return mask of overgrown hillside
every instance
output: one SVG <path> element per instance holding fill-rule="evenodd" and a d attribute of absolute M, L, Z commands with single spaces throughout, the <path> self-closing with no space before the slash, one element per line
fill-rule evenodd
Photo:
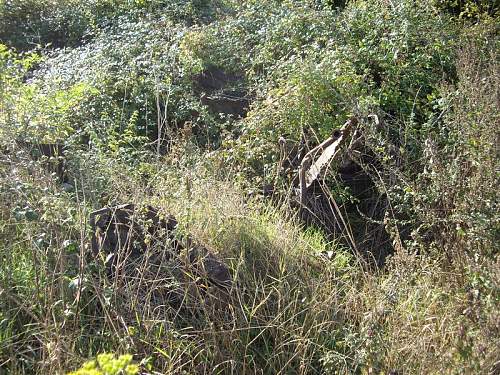
<path fill-rule="evenodd" d="M 296 374 L 500 374 L 499 143 L 499 5 L 498 0 L 0 0 L 0 374 Z"/>

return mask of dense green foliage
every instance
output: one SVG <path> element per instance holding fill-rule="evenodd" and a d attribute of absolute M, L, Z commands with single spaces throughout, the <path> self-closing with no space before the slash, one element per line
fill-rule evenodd
<path fill-rule="evenodd" d="M 132 355 L 122 355 L 117 358 L 114 358 L 113 354 L 99 354 L 96 361 L 90 361 L 84 364 L 81 369 L 71 373 L 68 375 L 118 375 L 122 374 L 127 375 L 137 375 L 139 371 L 138 365 L 131 364 L 132 360 Z"/>
<path fill-rule="evenodd" d="M 500 369 L 499 166 L 499 26 L 497 1 L 413 0 L 245 0 L 91 0 L 0 0 L 0 373 L 149 373 L 287 373 L 316 374 L 497 373 Z M 162 213 L 173 213 L 180 222 L 180 229 L 213 250 L 229 266 L 235 283 L 230 297 L 221 305 L 217 295 L 188 294 L 181 309 L 162 305 L 152 297 L 160 276 L 145 272 L 142 280 L 108 278 L 104 260 L 90 257 L 89 212 L 102 207 L 125 203 L 158 207 Z M 370 181 L 370 193 L 358 194 L 335 171 L 341 167 L 333 163 L 323 183 L 338 204 L 360 249 L 350 244 L 345 233 L 333 236 L 320 226 L 301 223 L 294 205 L 294 169 L 287 175 L 280 170 L 284 155 L 279 142 L 318 144 L 355 115 L 364 141 L 357 164 Z M 37 155 L 34 145 L 61 145 L 65 154 Z M 375 227 L 386 240 L 361 241 Z M 239 99 L 251 104 L 242 116 L 232 108 Z M 272 200 L 259 192 L 272 184 Z M 56 168 L 64 160 L 64 177 Z M 371 214 L 362 213 L 364 207 L 374 207 Z M 391 255 L 377 257 L 382 248 Z"/>

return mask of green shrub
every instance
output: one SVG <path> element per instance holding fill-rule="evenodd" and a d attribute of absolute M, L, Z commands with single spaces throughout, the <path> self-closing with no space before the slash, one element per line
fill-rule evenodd
<path fill-rule="evenodd" d="M 217 9 L 221 8 L 222 4 L 196 0 L 186 1 L 142 0 L 133 1 L 105 0 L 94 0 L 83 2 L 75 0 L 1 0 L 0 5 L 0 42 L 20 50 L 28 50 L 47 47 L 51 48 L 74 47 L 80 45 L 100 32 L 101 28 L 112 23 L 115 18 L 124 15 L 134 15 L 139 18 L 146 12 L 165 12 L 171 19 L 191 23 L 212 17 Z"/>
<path fill-rule="evenodd" d="M 119 18 L 100 35 L 84 46 L 68 51 L 61 51 L 45 61 L 32 83 L 49 97 L 65 91 L 67 96 L 75 87 L 86 88 L 87 94 L 74 110 L 81 110 L 82 116 L 75 114 L 73 123 L 75 129 L 88 133 L 96 133 L 100 136 L 111 130 L 121 133 L 132 126 L 134 132 L 151 142 L 161 140 L 162 148 L 167 148 L 175 134 L 187 124 L 199 138 L 201 143 L 210 143 L 216 141 L 219 130 L 214 119 L 203 107 L 193 91 L 190 73 L 179 60 L 179 42 L 184 33 L 184 26 L 174 24 L 166 17 L 149 16 L 140 21 L 128 16 Z"/>
<path fill-rule="evenodd" d="M 88 19 L 83 8 L 78 1 L 68 0 L 51 1 L 47 0 L 17 0 L 11 1 L 1 0 L 0 5 L 0 42 L 21 50 L 28 50 L 43 47 L 50 45 L 54 48 L 77 45 L 81 42 L 88 28 Z"/>
<path fill-rule="evenodd" d="M 87 362 L 78 370 L 70 373 L 67 375 L 135 375 L 139 373 L 138 365 L 132 364 L 132 355 L 121 355 L 117 358 L 112 354 L 99 354 L 96 360 Z"/>
<path fill-rule="evenodd" d="M 497 16 L 499 11 L 499 4 L 497 0 L 435 0 L 435 3 L 441 8 L 460 18 L 467 19 L 475 19 L 479 18 L 484 15 Z"/>
<path fill-rule="evenodd" d="M 440 249 L 454 254 L 453 258 L 459 258 L 467 253 L 471 256 L 482 257 L 495 255 L 495 243 L 499 240 L 500 224 L 495 213 L 496 187 L 499 183 L 498 176 L 493 172 L 498 167 L 498 161 L 495 157 L 496 141 L 499 135 L 498 130 L 493 124 L 498 123 L 498 112 L 496 101 L 499 86 L 498 59 L 495 43 L 491 43 L 495 27 L 492 22 L 473 27 L 464 32 L 458 67 L 458 86 L 444 86 L 439 95 L 443 98 L 436 104 L 440 111 L 429 120 L 438 124 L 428 133 L 424 143 L 424 170 L 410 186 L 408 190 L 415 213 L 421 221 L 421 229 L 423 233 L 431 234 Z"/>
<path fill-rule="evenodd" d="M 40 61 L 40 56 L 33 54 L 28 54 L 20 55 L 16 53 L 11 49 L 0 43 L 0 135 L 6 139 L 15 137 L 15 133 L 16 125 L 19 125 L 18 106 L 21 97 L 25 89 L 23 85 L 23 79 L 26 73 L 35 65 Z"/>
<path fill-rule="evenodd" d="M 403 0 L 393 6 L 385 1 L 355 1 L 339 13 L 291 2 L 282 7 L 271 2 L 247 5 L 234 23 L 228 21 L 226 31 L 232 44 L 243 47 L 248 45 L 247 54 L 253 58 L 246 66 L 247 75 L 256 82 L 257 99 L 247 118 L 239 124 L 235 134 L 228 138 L 227 147 L 231 154 L 228 161 L 242 164 L 247 174 L 261 176 L 271 173 L 279 155 L 277 141 L 280 135 L 286 135 L 297 142 L 303 131 L 316 135 L 318 143 L 345 121 L 351 113 L 363 117 L 375 113 L 382 119 L 413 122 L 412 126 L 404 134 L 391 127 L 386 129 L 393 142 L 406 148 L 415 160 L 421 157 L 420 125 L 434 112 L 433 103 L 442 81 L 455 82 L 456 76 L 454 68 L 455 56 L 456 30 L 449 20 L 427 4 Z M 265 30 L 267 38 L 258 38 Z M 261 16 L 271 13 L 267 18 Z"/>

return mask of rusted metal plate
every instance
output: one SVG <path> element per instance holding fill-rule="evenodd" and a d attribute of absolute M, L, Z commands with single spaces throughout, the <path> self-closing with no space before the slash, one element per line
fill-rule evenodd
<path fill-rule="evenodd" d="M 311 151 L 313 152 L 313 157 L 320 153 L 320 155 L 317 159 L 309 168 L 305 173 L 306 183 L 306 188 L 309 188 L 316 179 L 320 178 L 322 174 L 326 169 L 329 164 L 333 161 L 340 151 L 340 148 L 345 142 L 357 120 L 353 118 L 348 121 L 328 139 Z"/>

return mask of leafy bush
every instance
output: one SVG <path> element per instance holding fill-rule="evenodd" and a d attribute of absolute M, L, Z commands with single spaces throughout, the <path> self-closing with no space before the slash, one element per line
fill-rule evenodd
<path fill-rule="evenodd" d="M 101 29 L 114 23 L 116 18 L 121 16 L 134 17 L 138 20 L 146 14 L 163 13 L 172 20 L 189 24 L 207 22 L 225 9 L 225 4 L 221 1 L 190 0 L 186 1 L 142 0 L 125 1 L 115 0 L 94 0 L 82 2 L 77 0 L 1 0 L 0 5 L 0 42 L 19 50 L 28 50 L 46 48 L 74 47 L 84 43 L 100 33 Z"/>
<path fill-rule="evenodd" d="M 457 65 L 459 82 L 457 86 L 445 86 L 440 93 L 442 99 L 437 102 L 436 106 L 440 111 L 428 121 L 435 123 L 424 142 L 424 170 L 409 187 L 408 191 L 416 215 L 421 221 L 420 229 L 435 240 L 439 249 L 456 254 L 457 258 L 466 254 L 477 257 L 492 256 L 496 253 L 494 244 L 498 241 L 500 225 L 496 217 L 495 198 L 497 194 L 495 187 L 499 183 L 497 175 L 493 172 L 498 162 L 495 157 L 495 141 L 498 137 L 498 128 L 491 125 L 498 122 L 498 112 L 496 102 L 500 77 L 498 71 L 496 46 L 489 43 L 494 29 L 491 24 L 485 23 L 465 31 L 460 52 L 460 59 Z"/>
<path fill-rule="evenodd" d="M 317 135 L 319 141 L 345 121 L 349 115 L 356 114 L 362 117 L 374 113 L 387 120 L 408 121 L 420 124 L 433 112 L 433 100 L 442 81 L 454 82 L 456 75 L 454 70 L 456 31 L 448 20 L 426 4 L 403 1 L 394 6 L 382 1 L 360 1 L 347 6 L 341 14 L 330 10 L 289 3 L 282 7 L 268 1 L 263 5 L 252 4 L 226 29 L 232 44 L 248 48 L 246 54 L 252 57 L 252 64 L 246 65 L 248 77 L 256 77 L 258 97 L 248 117 L 238 127 L 238 138 L 234 136 L 228 139 L 227 149 L 231 150 L 230 162 L 239 161 L 250 175 L 262 176 L 271 170 L 278 157 L 277 141 L 280 135 L 287 135 L 297 142 L 303 131 Z M 403 147 L 417 159 L 421 157 L 420 140 L 412 137 L 419 137 L 419 124 L 403 134 L 389 128 L 391 141 Z M 271 11 L 261 12 L 264 6 L 272 8 L 276 15 Z M 261 20 L 262 13 L 272 15 Z M 248 26 L 243 33 L 240 24 Z M 258 37 L 265 32 L 265 40 Z M 281 49 L 273 48 L 279 42 Z M 242 36 L 235 42 L 235 36 Z"/>
<path fill-rule="evenodd" d="M 73 46 L 79 44 L 86 33 L 89 25 L 89 21 L 82 6 L 79 5 L 80 1 L 68 0 L 51 1 L 47 0 L 14 0 L 14 1 L 0 1 L 0 41 L 19 50 L 28 50 L 43 47 L 49 44 L 55 48 L 66 46 Z"/>
<path fill-rule="evenodd" d="M 35 65 L 39 62 L 40 58 L 38 55 L 34 54 L 19 55 L 4 45 L 0 43 L 0 135 L 7 138 L 15 136 L 15 124 L 18 125 L 18 104 L 24 90 L 23 83 L 23 79 L 26 73 Z"/>
<path fill-rule="evenodd" d="M 168 18 L 151 16 L 140 21 L 128 16 L 119 18 L 113 26 L 107 27 L 105 32 L 90 43 L 69 52 L 61 51 L 45 61 L 43 68 L 38 72 L 32 84 L 48 96 L 57 96 L 59 91 L 68 93 L 72 88 L 80 88 L 80 92 L 86 93 L 81 99 L 78 106 L 72 106 L 73 128 L 88 134 L 94 132 L 100 137 L 107 137 L 103 134 L 112 129 L 120 135 L 124 129 L 131 129 L 140 136 L 145 136 L 151 141 L 160 141 L 163 147 L 167 147 L 178 130 L 186 124 L 199 136 L 200 142 L 212 142 L 218 131 L 213 118 L 209 115 L 193 92 L 192 84 L 190 80 L 191 74 L 179 61 L 179 42 L 184 33 L 184 27 L 173 24 Z M 74 112 L 80 109 L 83 116 Z M 50 122 L 44 122 L 47 127 L 51 127 Z M 29 97 L 25 101 L 32 102 Z"/>
<path fill-rule="evenodd" d="M 121 355 L 117 358 L 112 354 L 99 354 L 96 360 L 87 362 L 78 370 L 70 373 L 67 375 L 135 375 L 139 373 L 138 365 L 132 364 L 132 355 Z"/>
<path fill-rule="evenodd" d="M 466 19 L 470 19 L 479 18 L 484 15 L 494 16 L 498 15 L 499 7 L 498 1 L 480 0 L 435 0 L 435 3 L 441 8 L 460 18 Z"/>

